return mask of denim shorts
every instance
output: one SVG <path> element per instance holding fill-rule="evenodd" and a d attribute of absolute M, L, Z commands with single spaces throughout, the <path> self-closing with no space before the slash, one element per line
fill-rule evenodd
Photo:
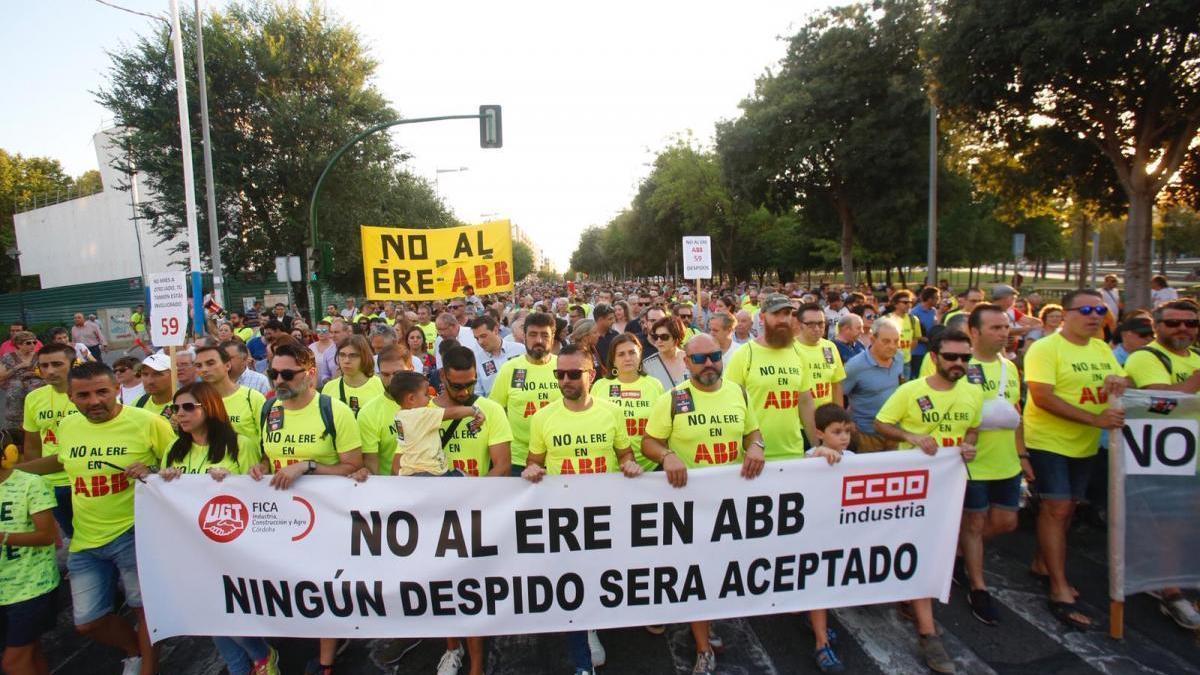
<path fill-rule="evenodd" d="M 58 588 L 38 596 L 8 605 L 0 606 L 0 636 L 4 641 L 2 647 L 24 647 L 37 642 L 42 634 L 52 631 L 56 625 L 56 617 L 58 606 L 56 598 Z"/>
<path fill-rule="evenodd" d="M 1035 489 L 1043 500 L 1078 501 L 1083 499 L 1086 493 L 1094 457 L 1081 458 L 1069 457 L 1050 451 L 1027 448 L 1030 456 L 1030 462 L 1035 475 Z"/>
<path fill-rule="evenodd" d="M 71 553 L 67 564 L 71 589 L 74 617 L 74 621 L 77 626 L 94 622 L 115 611 L 113 604 L 118 576 L 124 588 L 126 603 L 133 608 L 140 608 L 142 604 L 136 559 L 134 529 L 130 529 L 104 546 Z"/>
<path fill-rule="evenodd" d="M 985 512 L 990 508 L 1016 512 L 1019 508 L 1021 477 L 1021 473 L 1009 479 L 981 480 L 968 480 L 964 498 L 963 510 L 969 512 Z"/>

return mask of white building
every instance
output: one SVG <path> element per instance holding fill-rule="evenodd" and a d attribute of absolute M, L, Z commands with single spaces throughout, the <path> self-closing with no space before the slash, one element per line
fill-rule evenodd
<path fill-rule="evenodd" d="M 131 191 L 115 189 L 128 182 L 128 177 L 110 165 L 124 153 L 120 147 L 121 129 L 109 129 L 93 136 L 103 188 L 102 192 L 15 214 L 14 218 L 17 246 L 21 253 L 20 266 L 23 275 L 40 275 L 41 287 L 48 288 L 137 277 L 152 273 L 173 270 L 168 245 L 156 245 L 157 238 L 145 219 L 138 219 L 136 229 Z M 139 173 L 137 177 L 137 195 L 140 202 L 156 199 Z"/>

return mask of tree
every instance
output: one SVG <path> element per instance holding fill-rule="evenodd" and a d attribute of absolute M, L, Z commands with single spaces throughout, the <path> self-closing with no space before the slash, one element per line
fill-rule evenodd
<path fill-rule="evenodd" d="M 95 174 L 94 181 L 99 182 L 98 172 L 90 171 L 74 181 L 67 175 L 57 160 L 40 157 L 26 158 L 19 154 L 11 154 L 0 148 L 0 292 L 8 292 L 16 287 L 17 264 L 5 254 L 16 242 L 13 213 L 33 198 L 44 198 L 71 190 L 75 192 L 82 188 L 89 190 L 93 187 L 91 174 Z"/>
<path fill-rule="evenodd" d="M 204 35 L 214 173 L 224 268 L 259 275 L 272 268 L 275 256 L 306 253 L 309 197 L 320 171 L 336 149 L 363 129 L 399 117 L 371 82 L 377 63 L 369 57 L 358 33 L 314 3 L 304 10 L 293 5 L 257 3 L 231 5 L 208 15 Z M 130 164 L 143 172 L 160 199 L 142 206 L 161 244 L 170 244 L 177 253 L 186 251 L 181 155 L 173 60 L 167 28 L 157 28 L 130 47 L 111 53 L 110 82 L 96 96 L 112 112 L 117 124 L 130 129 Z M 323 270 L 323 278 L 337 289 L 352 292 L 362 291 L 360 224 L 395 224 L 414 228 L 453 225 L 453 219 L 424 182 L 398 169 L 404 157 L 382 132 L 363 140 L 344 156 L 324 182 L 318 212 L 322 239 L 333 243 L 334 270 Z M 199 148 L 199 110 L 193 70 L 194 21 L 183 21 L 193 146 Z M 206 209 L 199 208 L 200 251 L 205 258 L 209 249 Z M 306 298 L 302 283 L 298 297 Z"/>
<path fill-rule="evenodd" d="M 1048 152 L 1042 157 L 1077 158 L 1118 187 L 1126 201 L 1125 274 L 1130 305 L 1141 308 L 1149 305 L 1151 214 L 1157 196 L 1186 161 L 1196 162 L 1197 153 L 1190 149 L 1200 128 L 1200 16 L 1192 0 L 1133 2 L 1129 0 L 1068 0 L 1060 3 L 1037 0 L 946 0 L 942 5 L 943 22 L 938 36 L 936 70 L 941 99 L 956 112 L 967 116 L 989 137 L 1019 155 L 1039 141 Z"/>
<path fill-rule="evenodd" d="M 741 103 L 742 117 L 718 126 L 718 149 L 732 193 L 754 205 L 763 204 L 778 214 L 799 210 L 813 239 L 836 240 L 845 283 L 855 283 L 854 255 L 861 228 L 872 233 L 862 244 L 895 261 L 901 261 L 908 248 L 909 231 L 923 218 L 924 204 L 928 98 L 919 53 L 923 8 L 916 0 L 888 0 L 827 10 L 813 18 L 792 39 L 778 73 L 769 73 L 758 81 L 754 95 Z"/>
<path fill-rule="evenodd" d="M 513 258 L 514 280 L 519 281 L 537 270 L 537 263 L 534 252 L 531 247 L 523 242 L 518 241 L 513 243 Z"/>

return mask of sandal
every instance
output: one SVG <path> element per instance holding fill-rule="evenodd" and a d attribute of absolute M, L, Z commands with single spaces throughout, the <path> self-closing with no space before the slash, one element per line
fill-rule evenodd
<path fill-rule="evenodd" d="M 1075 629 L 1083 631 L 1091 630 L 1095 625 L 1090 618 L 1078 608 L 1077 604 L 1073 602 L 1062 602 L 1050 600 L 1048 606 L 1053 616 L 1065 624 Z"/>

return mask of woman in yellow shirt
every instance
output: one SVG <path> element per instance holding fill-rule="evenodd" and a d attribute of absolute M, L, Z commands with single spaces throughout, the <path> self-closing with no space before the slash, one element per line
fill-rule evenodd
<path fill-rule="evenodd" d="M 642 366 L 642 350 L 640 342 L 634 334 L 623 333 L 612 340 L 607 358 L 614 368 L 603 378 L 595 381 L 590 392 L 593 397 L 608 401 L 621 408 L 636 461 L 647 471 L 655 470 L 659 464 L 644 457 L 641 451 L 642 441 L 653 404 L 664 392 L 663 386 L 657 379 L 646 374 Z"/>
<path fill-rule="evenodd" d="M 343 402 L 356 414 L 370 401 L 384 394 L 384 385 L 381 379 L 375 376 L 375 365 L 373 353 L 367 338 L 361 335 L 352 335 L 339 343 L 337 355 L 338 362 L 342 375 L 329 381 L 322 389 L 320 393 Z"/>

